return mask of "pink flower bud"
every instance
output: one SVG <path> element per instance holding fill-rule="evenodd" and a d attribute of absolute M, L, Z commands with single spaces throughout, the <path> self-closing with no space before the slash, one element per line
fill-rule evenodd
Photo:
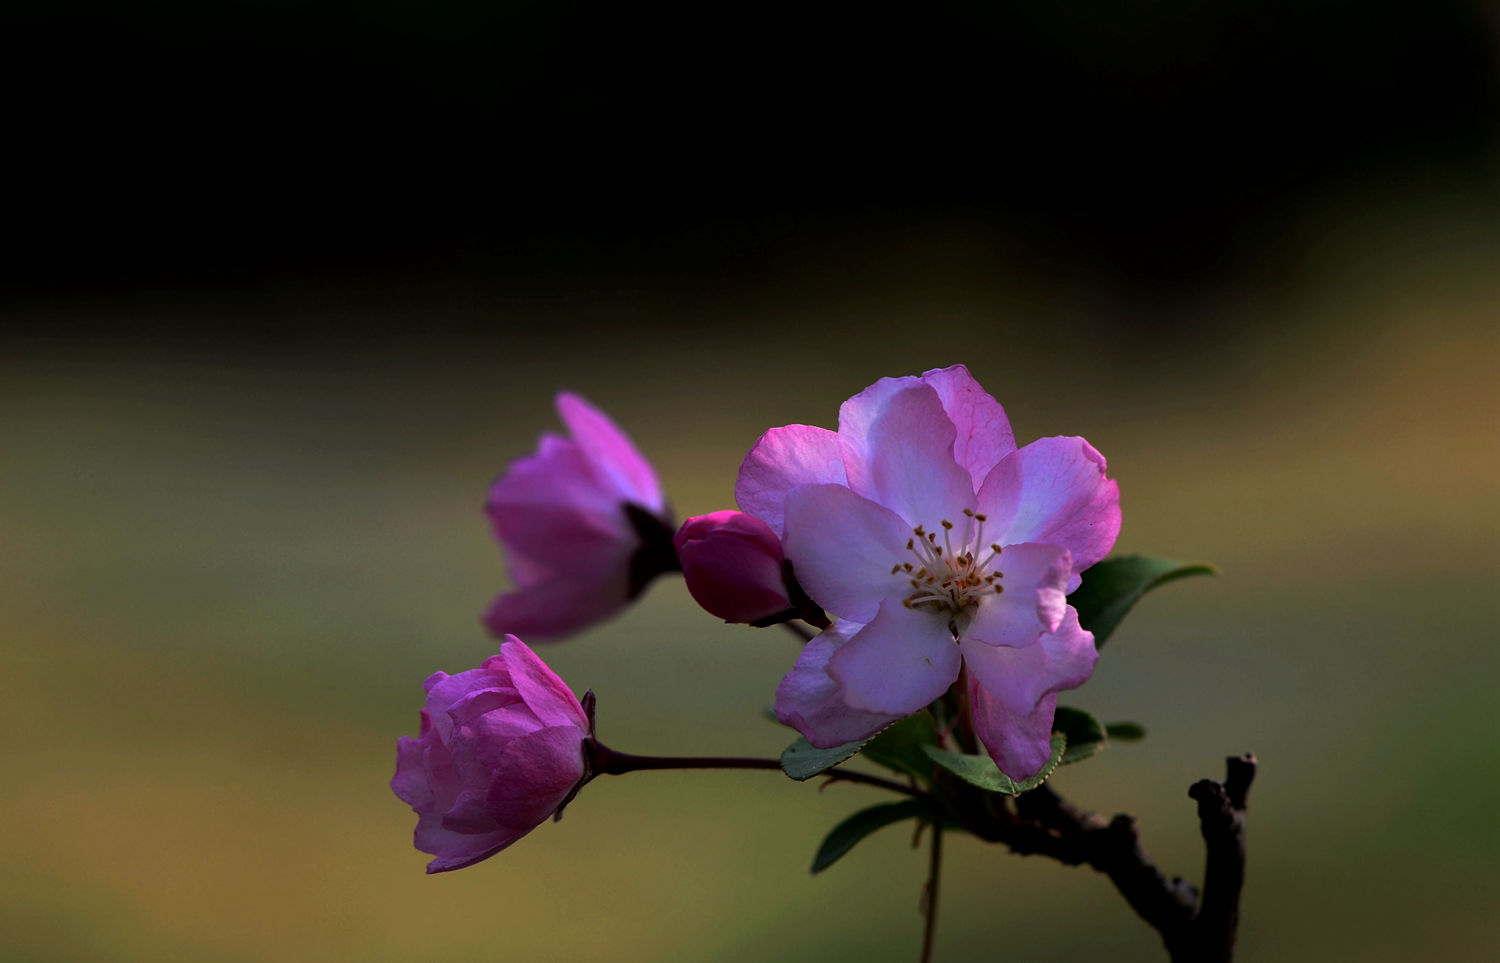
<path fill-rule="evenodd" d="M 416 848 L 436 856 L 426 867 L 429 873 L 458 869 L 487 858 L 515 842 L 553 814 L 586 778 L 584 740 L 590 736 L 590 720 L 570 689 L 521 640 L 509 635 L 499 651 L 480 667 L 451 676 L 437 671 L 423 683 L 427 693 L 419 736 L 398 739 L 397 769 L 390 788 L 419 815 L 414 840 Z"/>
<path fill-rule="evenodd" d="M 690 594 L 708 612 L 729 622 L 754 622 L 782 613 L 792 606 L 783 579 L 783 555 L 780 541 L 768 525 L 753 516 L 736 511 L 725 510 L 688 519 L 677 532 L 674 541 Z"/>

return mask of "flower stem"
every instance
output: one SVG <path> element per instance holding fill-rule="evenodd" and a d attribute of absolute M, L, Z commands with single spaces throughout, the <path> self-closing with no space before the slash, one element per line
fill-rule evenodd
<path fill-rule="evenodd" d="M 615 751 L 595 741 L 590 743 L 589 755 L 592 772 L 596 775 L 608 774 L 617 775 L 640 770 L 705 769 L 749 769 L 782 771 L 779 760 L 753 757 L 713 757 L 644 756 Z M 819 774 L 833 781 L 844 781 L 868 785 L 915 797 L 926 797 L 927 793 L 923 790 L 888 779 L 859 772 L 834 768 Z"/>
<path fill-rule="evenodd" d="M 928 880 L 924 890 L 923 904 L 925 921 L 920 963 L 930 963 L 935 942 L 942 850 L 942 820 L 935 820 L 932 825 L 932 837 Z"/>
<path fill-rule="evenodd" d="M 800 625 L 789 622 L 782 622 L 781 625 L 792 634 L 800 639 L 804 644 L 810 641 L 814 637 L 814 633 Z"/>

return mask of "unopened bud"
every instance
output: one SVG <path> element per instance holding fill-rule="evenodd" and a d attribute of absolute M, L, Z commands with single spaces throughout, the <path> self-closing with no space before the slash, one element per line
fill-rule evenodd
<path fill-rule="evenodd" d="M 706 611 L 729 622 L 756 622 L 785 612 L 792 606 L 783 579 L 783 554 L 780 541 L 770 527 L 756 517 L 736 511 L 726 510 L 688 519 L 675 534 L 674 542 L 689 592 Z"/>

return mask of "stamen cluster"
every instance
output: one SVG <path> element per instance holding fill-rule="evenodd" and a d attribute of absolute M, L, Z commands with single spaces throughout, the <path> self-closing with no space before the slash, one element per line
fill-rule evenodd
<path fill-rule="evenodd" d="M 916 562 L 896 563 L 890 574 L 907 576 L 913 591 L 902 603 L 909 609 L 927 605 L 956 614 L 977 606 L 986 593 L 1003 594 L 1003 571 L 991 568 L 1002 553 L 1002 547 L 994 542 L 989 545 L 989 553 L 982 558 L 975 557 L 983 545 L 983 527 L 987 517 L 965 507 L 964 533 L 959 538 L 959 550 L 953 547 L 954 523 L 946 519 L 941 520 L 942 544 L 938 544 L 937 532 L 927 532 L 921 524 L 915 527 L 905 547 L 916 557 Z"/>

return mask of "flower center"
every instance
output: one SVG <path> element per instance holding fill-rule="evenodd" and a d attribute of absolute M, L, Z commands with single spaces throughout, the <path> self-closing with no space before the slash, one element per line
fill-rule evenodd
<path fill-rule="evenodd" d="M 999 544 L 984 545 L 983 532 L 986 516 L 965 508 L 962 534 L 955 535 L 955 524 L 947 519 L 941 521 L 941 543 L 936 532 L 928 532 L 919 524 L 905 546 L 914 561 L 896 563 L 890 574 L 906 577 L 913 591 L 902 602 L 908 608 L 926 607 L 932 610 L 957 616 L 977 606 L 984 595 L 1004 592 L 998 562 L 1002 549 Z"/>

